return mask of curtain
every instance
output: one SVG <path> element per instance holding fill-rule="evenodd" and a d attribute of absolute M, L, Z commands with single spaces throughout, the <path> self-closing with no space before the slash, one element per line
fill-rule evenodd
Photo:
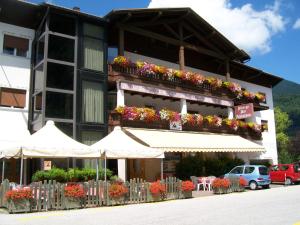
<path fill-rule="evenodd" d="M 82 143 L 90 146 L 98 141 L 103 138 L 103 133 L 99 131 L 81 131 L 81 137 Z M 96 168 L 96 163 L 97 159 L 85 159 L 83 160 L 84 164 L 84 167 L 87 168 Z M 99 166 L 101 166 L 101 160 L 99 160 Z"/>
<path fill-rule="evenodd" d="M 84 67 L 88 69 L 99 71 L 103 71 L 103 42 L 100 40 L 95 39 L 87 37 L 84 37 Z"/>
<path fill-rule="evenodd" d="M 95 82 L 93 82 L 83 81 L 83 87 L 82 98 L 83 102 L 82 109 L 82 119 L 84 122 L 103 123 L 104 123 L 104 103 L 103 84 Z"/>

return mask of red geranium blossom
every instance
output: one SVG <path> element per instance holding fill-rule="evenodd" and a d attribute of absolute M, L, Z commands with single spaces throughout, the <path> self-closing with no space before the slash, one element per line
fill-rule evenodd
<path fill-rule="evenodd" d="M 79 185 L 75 184 L 75 185 L 66 186 L 64 189 L 65 198 L 66 197 L 79 198 L 83 198 L 85 196 L 84 189 Z"/>
<path fill-rule="evenodd" d="M 128 191 L 128 190 L 123 184 L 119 183 L 116 183 L 112 184 L 109 188 L 108 192 L 110 197 L 112 198 L 116 198 L 124 196 Z"/>
<path fill-rule="evenodd" d="M 166 190 L 166 189 L 165 185 L 161 184 L 160 181 L 156 181 L 156 182 L 151 183 L 150 187 L 150 191 L 152 195 L 161 195 L 165 194 Z"/>
<path fill-rule="evenodd" d="M 23 189 L 25 188 L 21 189 L 13 190 L 7 192 L 5 196 L 7 200 L 11 200 L 15 201 L 23 199 L 31 199 L 33 198 L 32 193 L 30 189 Z"/>
<path fill-rule="evenodd" d="M 189 191 L 193 191 L 195 187 L 196 186 L 192 183 L 194 182 L 188 181 L 183 181 L 181 185 L 181 190 L 186 192 Z"/>

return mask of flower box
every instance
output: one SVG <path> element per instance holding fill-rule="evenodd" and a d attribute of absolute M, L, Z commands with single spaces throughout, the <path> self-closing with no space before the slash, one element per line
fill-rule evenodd
<path fill-rule="evenodd" d="M 128 192 L 128 188 L 122 183 L 124 182 L 116 182 L 112 184 L 111 184 L 108 189 L 108 194 L 110 198 L 110 204 L 113 205 L 117 205 L 124 204 L 125 202 L 125 197 Z"/>
<path fill-rule="evenodd" d="M 13 213 L 30 212 L 31 210 L 31 200 L 29 199 L 19 199 L 17 200 L 8 200 L 8 211 L 9 213 Z"/>
<path fill-rule="evenodd" d="M 192 195 L 192 191 L 182 191 L 182 198 L 192 198 L 193 196 Z"/>
<path fill-rule="evenodd" d="M 111 197 L 110 200 L 110 205 L 121 205 L 125 204 L 125 196 L 121 196 L 119 197 Z"/>
<path fill-rule="evenodd" d="M 65 198 L 65 209 L 75 209 L 82 208 L 82 200 L 80 198 L 66 197 Z"/>

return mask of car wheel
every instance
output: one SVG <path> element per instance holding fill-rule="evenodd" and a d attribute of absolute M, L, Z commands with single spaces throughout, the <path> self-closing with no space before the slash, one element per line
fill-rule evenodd
<path fill-rule="evenodd" d="M 270 187 L 270 185 L 263 185 L 262 188 L 265 189 L 269 189 Z"/>
<path fill-rule="evenodd" d="M 257 188 L 257 183 L 255 181 L 251 181 L 249 184 L 250 189 L 252 190 L 256 190 Z"/>
<path fill-rule="evenodd" d="M 291 178 L 286 178 L 285 183 L 285 185 L 291 185 L 293 183 Z"/>

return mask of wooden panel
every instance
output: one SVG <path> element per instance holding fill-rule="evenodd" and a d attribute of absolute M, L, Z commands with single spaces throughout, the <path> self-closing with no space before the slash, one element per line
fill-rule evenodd
<path fill-rule="evenodd" d="M 5 106 L 13 106 L 19 108 L 24 108 L 26 103 L 26 90 L 13 89 L 9 88 L 1 88 L 0 91 L 0 105 Z"/>

